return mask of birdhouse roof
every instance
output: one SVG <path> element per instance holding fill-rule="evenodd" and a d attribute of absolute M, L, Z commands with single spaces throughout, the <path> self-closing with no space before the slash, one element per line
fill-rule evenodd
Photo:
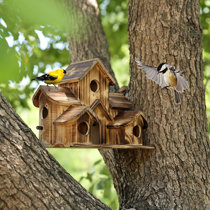
<path fill-rule="evenodd" d="M 131 109 L 132 107 L 132 103 L 128 101 L 128 99 L 121 93 L 109 93 L 109 101 L 111 108 L 116 109 Z"/>
<path fill-rule="evenodd" d="M 40 86 L 39 87 L 36 91 L 33 97 L 33 102 L 34 106 L 39 107 L 39 99 L 41 94 L 44 94 L 46 98 L 48 98 L 51 102 L 56 103 L 62 104 L 65 105 L 70 105 L 72 104 L 77 105 L 81 105 L 80 101 L 78 101 L 70 90 L 71 89 L 64 87 Z"/>
<path fill-rule="evenodd" d="M 78 119 L 79 117 L 88 112 L 91 115 L 98 121 L 98 119 L 94 112 L 88 107 L 86 106 L 70 106 L 67 110 L 58 117 L 53 123 L 56 124 L 63 124 L 68 122 L 74 120 Z"/>
<path fill-rule="evenodd" d="M 76 63 L 73 63 L 68 66 L 67 69 L 65 69 L 67 72 L 63 79 L 60 83 L 60 84 L 65 83 L 70 81 L 72 82 L 76 82 L 83 79 L 94 66 L 98 64 L 100 67 L 100 71 L 102 71 L 105 76 L 110 82 L 110 83 L 114 85 L 116 83 L 114 79 L 104 66 L 101 61 L 97 58 L 93 59 Z"/>
<path fill-rule="evenodd" d="M 93 111 L 97 108 L 96 107 L 100 106 L 102 108 L 100 109 L 104 111 L 103 112 L 107 119 L 111 120 L 112 122 L 113 119 L 109 113 L 106 108 L 103 104 L 103 102 L 102 104 L 100 99 L 96 99 L 91 106 L 91 108 Z"/>
<path fill-rule="evenodd" d="M 125 126 L 136 120 L 141 116 L 142 121 L 141 122 L 141 126 L 144 128 L 148 127 L 147 126 L 147 122 L 143 114 L 139 111 L 123 111 L 125 112 L 121 112 L 114 118 L 114 122 L 111 123 L 106 126 L 110 128 L 114 127 L 116 128 L 121 126 Z"/>

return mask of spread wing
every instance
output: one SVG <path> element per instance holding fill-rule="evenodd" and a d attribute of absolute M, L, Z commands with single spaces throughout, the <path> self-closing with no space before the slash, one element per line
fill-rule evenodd
<path fill-rule="evenodd" d="M 148 66 L 144 64 L 137 58 L 134 60 L 136 61 L 139 68 L 143 70 L 146 74 L 147 78 L 148 78 L 156 83 L 163 88 L 167 86 L 167 84 L 165 82 L 163 75 L 158 73 L 157 68 L 150 66 Z"/>
<path fill-rule="evenodd" d="M 182 74 L 179 69 L 175 69 L 175 73 L 177 78 L 177 84 L 176 89 L 178 92 L 182 92 L 186 89 L 188 88 L 188 83 L 187 81 Z"/>

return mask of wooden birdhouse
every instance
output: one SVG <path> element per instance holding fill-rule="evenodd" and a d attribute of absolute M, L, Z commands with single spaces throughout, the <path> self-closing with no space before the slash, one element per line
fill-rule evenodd
<path fill-rule="evenodd" d="M 85 61 L 72 64 L 66 69 L 67 73 L 59 84 L 59 87 L 45 86 L 40 86 L 35 93 L 33 97 L 33 104 L 39 108 L 39 126 L 36 127 L 39 131 L 39 138 L 45 143 L 46 147 L 74 147 L 97 148 L 140 148 L 153 149 L 153 147 L 143 145 L 142 136 L 142 130 L 148 126 L 145 118 L 141 112 L 137 111 L 132 111 L 132 105 L 122 93 L 109 93 L 109 86 L 115 84 L 115 81 L 105 68 L 99 59 L 93 59 L 91 60 Z"/>

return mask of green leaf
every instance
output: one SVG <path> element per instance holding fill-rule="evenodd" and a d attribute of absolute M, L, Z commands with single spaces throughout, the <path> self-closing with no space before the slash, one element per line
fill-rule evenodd
<path fill-rule="evenodd" d="M 98 190 L 100 190 L 104 189 L 104 184 L 105 178 L 102 178 L 98 183 L 96 186 L 97 191 Z"/>
<path fill-rule="evenodd" d="M 111 179 L 107 178 L 109 179 L 105 179 L 104 182 L 104 198 L 110 198 L 111 194 L 112 183 Z"/>
<path fill-rule="evenodd" d="M 98 165 L 103 161 L 101 160 L 96 160 L 98 161 L 94 162 L 93 166 L 94 164 L 94 166 Z"/>
<path fill-rule="evenodd" d="M 15 50 L 13 48 L 9 47 L 7 41 L 3 38 L 0 37 L 0 66 L 1 72 L 0 83 L 8 83 L 9 81 L 10 80 L 17 81 L 20 79 L 19 74 L 19 70 L 17 54 Z"/>
<path fill-rule="evenodd" d="M 89 187 L 88 191 L 92 194 L 94 193 L 94 189 L 95 185 L 93 184 Z"/>

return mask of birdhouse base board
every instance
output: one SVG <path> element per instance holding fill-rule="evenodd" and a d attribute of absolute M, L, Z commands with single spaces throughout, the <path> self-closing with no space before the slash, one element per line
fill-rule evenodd
<path fill-rule="evenodd" d="M 59 143 L 52 145 L 46 142 L 45 141 L 44 146 L 47 148 L 81 148 L 102 149 L 142 149 L 153 150 L 155 149 L 154 146 L 148 146 L 140 144 L 129 144 L 125 145 L 115 144 L 98 144 L 80 143 L 72 143 L 69 145 L 68 146 L 61 143 Z"/>
<path fill-rule="evenodd" d="M 147 146 L 139 144 L 126 145 L 112 144 L 108 145 L 108 144 L 101 145 L 97 144 L 90 144 L 80 143 L 77 143 L 70 145 L 70 147 L 77 148 L 88 148 L 105 149 L 152 149 L 153 151 L 154 147 L 152 146 Z"/>

